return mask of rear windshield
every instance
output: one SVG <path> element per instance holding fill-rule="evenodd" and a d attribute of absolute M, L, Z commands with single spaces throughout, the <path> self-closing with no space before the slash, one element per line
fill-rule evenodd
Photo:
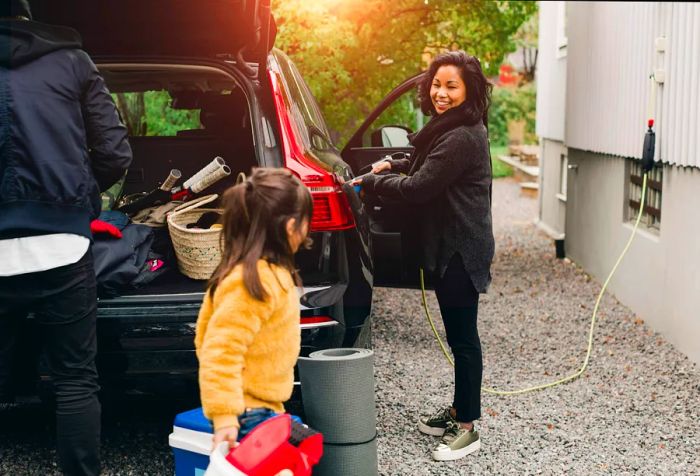
<path fill-rule="evenodd" d="M 145 65 L 136 67 L 107 65 L 100 68 L 102 74 L 131 137 L 162 137 L 216 135 L 226 134 L 246 126 L 245 122 L 249 122 L 248 104 L 244 93 L 232 78 L 224 73 L 210 68 L 199 68 L 195 66 L 189 69 L 180 65 Z"/>
<path fill-rule="evenodd" d="M 186 130 L 195 130 L 203 128 L 200 119 L 201 108 L 194 107 L 190 108 L 173 108 L 173 98 L 168 91 L 146 91 L 144 92 L 131 92 L 113 93 L 112 95 L 123 120 L 129 131 L 129 136 L 159 136 L 166 137 L 177 136 L 178 132 Z"/>

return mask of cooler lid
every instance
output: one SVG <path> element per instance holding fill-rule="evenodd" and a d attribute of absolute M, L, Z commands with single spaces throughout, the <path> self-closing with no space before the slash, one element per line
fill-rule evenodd
<path fill-rule="evenodd" d="M 208 419 L 204 415 L 201 407 L 184 412 L 177 415 L 174 422 L 174 427 L 179 428 L 208 433 L 212 434 L 214 430 L 212 425 Z"/>

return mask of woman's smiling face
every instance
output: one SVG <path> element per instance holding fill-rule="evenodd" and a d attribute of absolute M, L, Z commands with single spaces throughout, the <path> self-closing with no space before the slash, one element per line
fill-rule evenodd
<path fill-rule="evenodd" d="M 451 108 L 461 105 L 466 99 L 466 87 L 462 78 L 458 67 L 454 65 L 446 65 L 440 67 L 433 78 L 430 93 L 431 100 L 437 114 L 441 114 Z"/>

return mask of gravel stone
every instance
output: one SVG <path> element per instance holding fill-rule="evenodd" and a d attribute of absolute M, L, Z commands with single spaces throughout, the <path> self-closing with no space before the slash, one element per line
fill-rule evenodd
<path fill-rule="evenodd" d="M 453 462 L 433 462 L 429 454 L 439 439 L 418 433 L 415 419 L 451 403 L 453 374 L 438 345 L 425 318 L 419 290 L 376 289 L 374 305 L 374 337 L 379 425 L 379 468 L 382 475 L 547 474 L 700 474 L 700 369 L 611 295 L 605 295 L 600 307 L 591 360 L 587 371 L 578 380 L 553 388 L 517 396 L 482 395 L 482 418 L 477 424 L 482 439 L 480 452 Z M 553 242 L 532 224 L 537 213 L 537 200 L 520 196 L 518 183 L 506 178 L 494 182 L 494 230 L 496 237 L 496 253 L 491 290 L 480 299 L 479 327 L 484 357 L 484 386 L 507 390 L 547 383 L 577 372 L 585 356 L 591 313 L 601 285 L 570 260 L 556 260 Z M 444 330 L 434 292 L 428 292 L 429 309 L 444 340 Z"/>
<path fill-rule="evenodd" d="M 376 289 L 374 305 L 374 337 L 378 415 L 379 470 L 382 475 L 551 474 L 700 474 L 700 369 L 609 294 L 602 301 L 589 370 L 577 381 L 555 388 L 517 396 L 482 395 L 482 418 L 477 424 L 482 440 L 482 450 L 456 462 L 433 462 L 430 455 L 438 439 L 419 433 L 414 425 L 418 416 L 451 403 L 452 371 L 441 352 L 424 317 L 419 290 Z M 556 260 L 553 243 L 533 225 L 538 201 L 519 195 L 519 186 L 509 178 L 494 182 L 494 221 L 497 251 L 490 292 L 481 299 L 479 327 L 484 355 L 484 385 L 508 390 L 552 381 L 577 371 L 585 356 L 590 314 L 601 285 L 568 260 Z M 104 404 L 102 451 L 104 475 L 173 475 L 174 469 L 168 438 L 175 413 L 193 407 L 193 403 L 136 396 L 114 396 L 115 402 Z M 0 406 L 0 475 L 57 475 L 53 421 L 51 410 L 32 401 L 7 409 Z M 434 293 L 428 292 L 428 303 L 440 333 L 444 333 Z"/>

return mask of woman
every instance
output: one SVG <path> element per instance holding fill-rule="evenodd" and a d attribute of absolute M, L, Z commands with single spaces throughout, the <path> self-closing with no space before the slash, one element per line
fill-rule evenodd
<path fill-rule="evenodd" d="M 414 241 L 419 245 L 423 268 L 432 276 L 449 344 L 455 359 L 455 386 L 453 404 L 418 422 L 420 432 L 442 437 L 441 444 L 432 452 L 435 460 L 451 460 L 460 458 L 479 449 L 480 441 L 473 422 L 480 417 L 480 392 L 482 376 L 482 353 L 477 328 L 478 294 L 486 292 L 491 280 L 490 269 L 494 251 L 490 197 L 492 175 L 486 125 L 491 86 L 483 74 L 479 61 L 460 50 L 439 55 L 432 63 L 420 88 L 422 112 L 433 116 L 426 126 L 410 139 L 415 149 L 412 158 L 379 163 L 361 183 L 365 192 L 403 202 L 413 210 L 419 205 L 420 214 L 412 220 Z M 387 171 L 392 172 L 385 175 L 375 175 Z"/>

